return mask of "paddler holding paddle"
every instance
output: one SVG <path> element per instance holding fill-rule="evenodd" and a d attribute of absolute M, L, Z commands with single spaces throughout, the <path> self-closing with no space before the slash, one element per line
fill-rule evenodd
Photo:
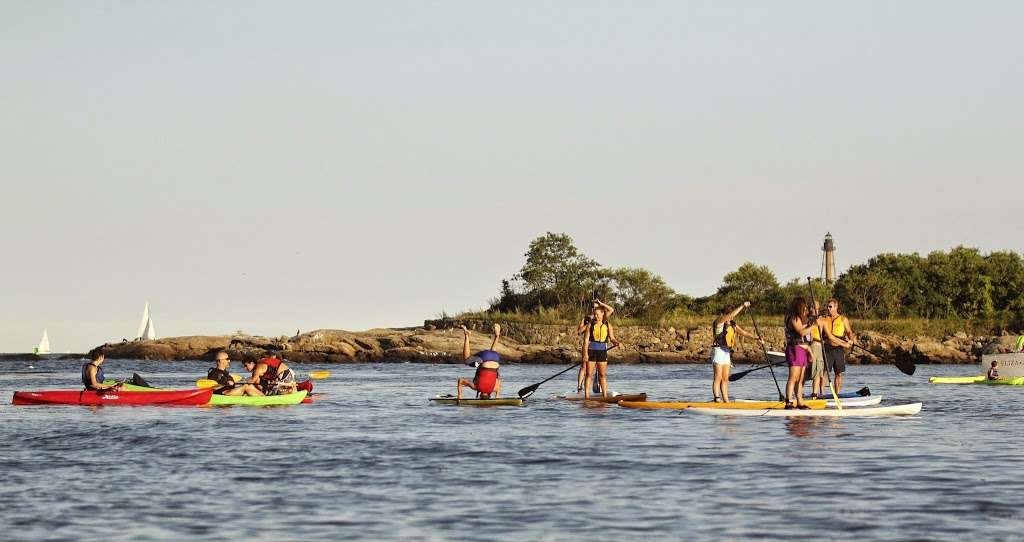
<path fill-rule="evenodd" d="M 839 303 L 836 299 L 832 298 L 827 303 L 828 316 L 822 319 L 821 328 L 825 333 L 827 341 L 824 347 L 825 365 L 825 370 L 834 374 L 834 389 L 837 394 L 841 391 L 846 364 L 847 349 L 852 348 L 855 338 L 849 319 L 844 315 L 840 314 Z"/>
<path fill-rule="evenodd" d="M 214 381 L 218 384 L 218 388 L 214 390 L 215 394 L 230 396 L 263 396 L 264 394 L 258 387 L 252 384 L 242 383 L 236 383 L 233 377 L 228 371 L 230 364 L 230 355 L 224 350 L 218 350 L 215 355 L 216 367 L 212 368 L 208 372 L 207 379 Z"/>
<path fill-rule="evenodd" d="M 243 367 L 252 374 L 247 383 L 257 387 L 265 395 L 282 395 L 297 392 L 297 386 L 295 374 L 284 361 L 271 352 L 267 352 L 265 356 L 257 361 L 249 359 L 243 361 Z"/>
<path fill-rule="evenodd" d="M 710 358 L 714 371 L 712 391 L 714 402 L 729 402 L 728 387 L 731 365 L 731 354 L 736 345 L 736 335 L 758 340 L 763 346 L 764 341 L 756 335 L 749 333 L 737 324 L 735 320 L 744 309 L 751 306 L 750 301 L 746 301 L 731 311 L 721 315 L 713 322 L 712 329 L 714 338 Z"/>
<path fill-rule="evenodd" d="M 582 319 L 577 329 L 577 334 L 583 338 L 581 352 L 582 359 L 588 359 L 588 336 L 590 329 L 590 325 L 594 322 L 596 313 L 601 308 L 604 312 L 604 319 L 607 323 L 610 317 L 615 311 L 614 307 L 605 303 L 596 297 L 596 289 L 595 289 L 591 312 Z M 586 380 L 587 365 L 581 362 L 578 374 L 578 383 L 577 392 L 582 391 L 584 385 Z M 598 385 L 592 387 L 594 392 L 599 392 L 599 380 Z"/>
<path fill-rule="evenodd" d="M 586 375 L 583 389 L 585 398 L 589 399 L 594 375 L 596 370 L 600 386 L 602 397 L 606 397 L 610 395 L 607 383 L 607 371 L 609 342 L 616 346 L 620 343 L 615 337 L 613 327 L 607 321 L 608 313 L 606 307 L 611 308 L 598 301 L 590 321 L 586 326 L 584 334 L 583 355 L 583 364 L 586 369 Z"/>
<path fill-rule="evenodd" d="M 814 317 L 810 313 L 807 301 L 802 297 L 797 296 L 791 301 L 789 311 L 785 318 L 785 330 L 786 345 L 785 354 L 789 371 L 786 387 L 786 408 L 809 409 L 804 403 L 802 390 L 805 371 L 810 362 L 811 354 L 812 330 L 817 327 Z"/>
<path fill-rule="evenodd" d="M 494 326 L 494 338 L 489 349 L 480 351 L 475 354 L 471 354 L 470 345 L 470 332 L 464 325 L 460 327 L 464 331 L 463 351 L 463 357 L 465 364 L 477 368 L 473 379 L 457 378 L 457 399 L 461 400 L 463 385 L 477 392 L 478 397 L 483 398 L 499 398 L 501 389 L 501 380 L 499 371 L 500 365 L 500 356 L 495 350 L 499 342 L 501 329 L 497 322 Z"/>

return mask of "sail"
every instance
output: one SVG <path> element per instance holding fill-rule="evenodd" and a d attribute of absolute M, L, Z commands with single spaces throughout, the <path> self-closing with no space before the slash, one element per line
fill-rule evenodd
<path fill-rule="evenodd" d="M 147 324 L 150 320 L 150 313 L 149 302 L 146 300 L 143 314 L 138 327 L 138 330 L 135 337 L 137 339 L 144 338 L 144 334 L 146 329 Z"/>
<path fill-rule="evenodd" d="M 47 354 L 51 353 L 50 345 L 47 332 L 45 329 L 42 337 L 38 345 L 35 350 L 35 354 Z"/>
<path fill-rule="evenodd" d="M 147 321 L 142 336 L 143 339 L 148 340 L 152 340 L 157 339 L 151 316 Z"/>

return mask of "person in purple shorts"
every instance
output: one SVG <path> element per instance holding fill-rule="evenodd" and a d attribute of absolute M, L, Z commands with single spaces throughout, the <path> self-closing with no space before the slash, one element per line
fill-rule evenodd
<path fill-rule="evenodd" d="M 804 378 L 804 373 L 811 361 L 811 351 L 812 331 L 816 324 L 810 313 L 807 301 L 801 297 L 795 297 L 790 304 L 789 311 L 785 318 L 785 327 L 786 347 L 785 352 L 789 373 L 786 388 L 786 408 L 794 408 L 805 409 L 809 408 L 804 404 L 802 394 L 802 385 Z"/>

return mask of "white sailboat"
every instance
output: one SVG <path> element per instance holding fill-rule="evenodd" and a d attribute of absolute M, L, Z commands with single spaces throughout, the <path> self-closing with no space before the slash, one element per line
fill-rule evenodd
<path fill-rule="evenodd" d="M 41 355 L 50 354 L 51 350 L 47 332 L 45 329 L 40 342 L 34 350 L 35 355 Z"/>
<path fill-rule="evenodd" d="M 138 331 L 136 335 L 136 340 L 153 340 L 157 338 L 151 316 L 149 302 L 146 301 L 142 318 L 139 325 Z"/>

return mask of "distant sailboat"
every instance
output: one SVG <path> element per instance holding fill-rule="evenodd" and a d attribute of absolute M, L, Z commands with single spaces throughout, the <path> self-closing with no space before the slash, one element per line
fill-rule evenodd
<path fill-rule="evenodd" d="M 41 355 L 50 354 L 51 350 L 47 332 L 45 329 L 42 337 L 37 347 L 35 348 L 34 353 L 37 355 Z"/>
<path fill-rule="evenodd" d="M 142 318 L 139 325 L 138 331 L 136 336 L 136 340 L 153 340 L 157 338 L 151 316 L 149 302 L 146 301 Z"/>

